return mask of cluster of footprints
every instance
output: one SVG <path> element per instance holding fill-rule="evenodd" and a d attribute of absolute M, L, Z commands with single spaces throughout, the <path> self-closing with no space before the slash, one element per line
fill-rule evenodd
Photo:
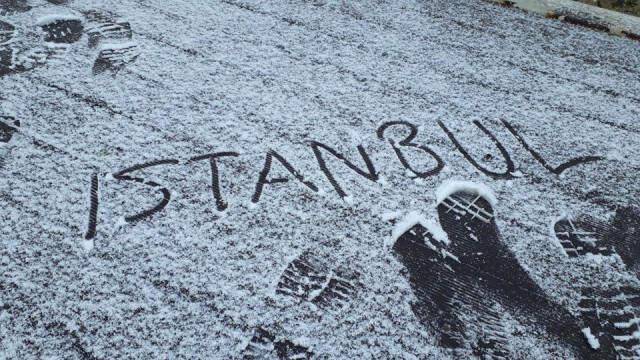
<path fill-rule="evenodd" d="M 515 256 L 500 238 L 490 202 L 482 196 L 478 189 L 466 188 L 449 194 L 437 207 L 439 222 L 450 240 L 443 242 L 424 226 L 417 224 L 400 236 L 393 245 L 394 254 L 407 269 L 410 284 L 416 298 L 413 308 L 416 317 L 438 337 L 438 343 L 456 358 L 509 359 L 517 358 L 507 339 L 518 335 L 516 330 L 509 330 L 507 313 L 524 325 L 539 329 L 556 343 L 573 352 L 578 359 L 640 359 L 638 332 L 640 323 L 635 310 L 640 304 L 640 288 L 627 286 L 605 291 L 585 288 L 579 315 L 574 315 L 562 306 L 551 300 L 522 267 Z M 617 236 L 616 244 L 583 239 L 596 235 L 581 227 L 582 223 L 570 223 L 565 219 L 556 224 L 557 235 L 570 257 L 588 253 L 614 254 L 617 248 L 629 250 L 636 230 L 628 220 L 615 220 L 626 224 L 622 231 L 628 236 L 621 237 L 620 225 L 609 236 Z M 629 254 L 620 254 L 623 259 Z"/>
<path fill-rule="evenodd" d="M 524 269 L 514 255 L 500 238 L 491 204 L 477 189 L 467 188 L 449 193 L 437 207 L 439 222 L 449 239 L 446 244 L 423 225 L 416 224 L 398 238 L 393 246 L 394 253 L 405 267 L 416 299 L 413 310 L 417 318 L 439 336 L 438 343 L 456 358 L 513 359 L 518 356 L 510 341 L 520 331 L 508 324 L 507 314 L 521 323 L 541 330 L 563 348 L 571 350 L 578 359 L 640 359 L 640 320 L 637 316 L 640 305 L 640 286 L 623 285 L 610 289 L 584 288 L 579 306 L 579 314 L 575 315 L 549 298 Z M 275 293 L 299 302 L 308 302 L 325 311 L 339 310 L 348 305 L 359 289 L 358 275 L 342 269 L 333 269 L 329 263 L 305 252 L 289 264 L 279 279 Z M 569 257 L 576 257 L 586 254 L 618 255 L 629 268 L 634 268 L 640 227 L 640 216 L 630 209 L 621 209 L 611 225 L 606 226 L 589 219 L 560 218 L 555 225 L 557 237 Z M 314 356 L 310 349 L 282 338 L 263 328 L 258 328 L 243 352 L 244 359 L 309 359 Z"/>
<path fill-rule="evenodd" d="M 612 222 L 607 224 L 587 216 L 581 216 L 575 219 L 564 217 L 558 220 L 554 225 L 555 234 L 567 257 L 575 258 L 587 255 L 617 256 L 629 271 L 635 273 L 636 277 L 640 276 L 640 269 L 637 263 L 640 252 L 640 210 L 626 207 L 617 209 Z M 582 290 L 582 299 L 579 306 L 591 334 L 597 338 L 601 347 L 614 349 L 619 359 L 640 359 L 640 287 L 635 283 L 603 289 L 587 288 Z"/>
<path fill-rule="evenodd" d="M 98 52 L 92 68 L 93 75 L 109 72 L 115 75 L 126 66 L 136 60 L 139 55 L 138 45 L 133 41 L 133 34 L 129 23 L 117 20 L 117 16 L 103 12 L 88 11 L 79 16 L 71 16 L 67 15 L 51 16 L 42 19 L 35 25 L 37 30 L 32 33 L 23 34 L 19 37 L 18 31 L 14 25 L 8 22 L 0 20 L 0 76 L 28 71 L 57 59 L 63 59 L 72 46 L 80 42 L 86 33 L 88 47 Z M 14 6 L 10 3 L 2 8 L 29 10 L 29 6 Z M 48 2 L 59 5 L 65 2 L 52 0 Z"/>
<path fill-rule="evenodd" d="M 355 296 L 360 286 L 358 279 L 360 275 L 341 268 L 333 269 L 330 264 L 310 253 L 304 253 L 290 262 L 279 279 L 275 289 L 276 294 L 300 302 L 307 302 L 316 306 L 323 311 L 338 311 L 347 307 L 349 303 Z M 258 328 L 243 353 L 244 359 L 311 359 L 314 353 L 308 348 L 285 339 L 278 339 L 274 334 L 263 328 Z"/>

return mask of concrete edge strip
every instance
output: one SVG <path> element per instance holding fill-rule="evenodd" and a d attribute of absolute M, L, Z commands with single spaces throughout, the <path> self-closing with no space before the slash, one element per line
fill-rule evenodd
<path fill-rule="evenodd" d="M 590 28 L 592 29 L 626 37 L 633 40 L 640 41 L 640 17 L 630 15 L 581 3 L 571 0 L 487 0 L 490 2 L 507 7 L 515 7 L 528 11 L 544 15 L 545 17 L 557 19 L 565 22 Z"/>

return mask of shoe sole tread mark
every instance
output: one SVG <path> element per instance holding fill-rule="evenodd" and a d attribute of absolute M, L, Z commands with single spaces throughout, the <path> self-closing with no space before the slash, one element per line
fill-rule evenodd
<path fill-rule="evenodd" d="M 81 20 L 71 19 L 60 19 L 41 26 L 41 27 L 45 33 L 45 41 L 47 42 L 71 44 L 77 42 L 81 38 L 84 31 L 84 27 Z"/>
<path fill-rule="evenodd" d="M 615 253 L 614 248 L 606 243 L 605 239 L 606 235 L 602 234 L 602 230 L 598 229 L 586 222 L 576 222 L 569 218 L 558 220 L 554 225 L 555 237 L 559 242 L 568 257 L 577 257 L 589 254 L 609 256 Z"/>
<path fill-rule="evenodd" d="M 133 33 L 129 22 L 116 22 L 106 21 L 93 25 L 87 29 L 88 41 L 88 45 L 92 48 L 97 46 L 101 42 L 107 40 L 131 40 L 133 37 Z"/>
<path fill-rule="evenodd" d="M 415 305 L 424 307 L 418 312 L 436 314 L 445 311 L 457 319 L 459 310 L 451 296 L 455 293 L 462 295 L 457 297 L 458 301 L 479 310 L 479 314 L 483 314 L 475 325 L 486 335 L 487 345 L 481 346 L 475 350 L 492 359 L 506 359 L 509 355 L 506 343 L 508 336 L 500 322 L 500 316 L 492 312 L 478 295 L 470 292 L 467 285 L 454 277 L 459 264 L 447 257 L 443 258 L 442 254 L 445 247 L 440 244 L 426 228 L 419 224 L 410 229 L 397 240 L 393 250 L 402 256 L 404 246 L 410 249 L 404 253 L 411 255 L 419 253 L 420 263 L 430 269 L 423 268 L 422 273 L 430 274 L 430 280 L 422 276 L 418 281 L 426 285 L 416 293 L 419 303 Z M 466 342 L 466 331 L 461 320 L 446 319 L 434 320 L 434 316 L 427 316 L 427 321 L 450 323 L 460 323 L 449 326 L 457 331 L 446 330 L 441 332 L 441 345 L 455 349 Z M 415 286 L 416 282 L 415 278 L 410 275 L 410 280 Z M 495 343 L 496 348 L 490 347 L 490 343 Z M 435 328 L 441 328 L 442 326 L 431 324 Z M 473 210 L 474 215 L 481 212 Z M 429 307 L 435 310 L 424 310 Z M 456 204 L 463 204 L 459 200 Z M 447 207 L 451 212 L 451 206 Z M 438 264 L 442 265 L 438 270 Z"/>
<path fill-rule="evenodd" d="M 137 60 L 140 55 L 137 45 L 132 45 L 127 47 L 111 49 L 111 48 L 102 49 L 99 53 L 97 58 L 94 63 L 92 71 L 94 75 L 100 74 L 109 71 L 115 73 L 117 73 L 125 67 Z"/>
<path fill-rule="evenodd" d="M 640 320 L 637 315 L 640 311 L 626 300 L 630 297 L 634 297 L 640 288 L 626 286 L 600 290 L 591 288 L 583 289 L 579 308 L 592 332 L 605 344 L 611 344 L 615 352 L 619 354 L 620 358 L 631 359 L 640 359 L 640 340 L 636 334 L 640 334 Z"/>
<path fill-rule="evenodd" d="M 276 287 L 276 294 L 286 295 L 298 298 L 301 301 L 308 301 L 316 305 L 325 310 L 342 308 L 355 293 L 358 287 L 349 279 L 337 275 L 332 271 L 328 265 L 314 258 L 310 254 L 306 253 L 290 263 L 281 276 Z"/>

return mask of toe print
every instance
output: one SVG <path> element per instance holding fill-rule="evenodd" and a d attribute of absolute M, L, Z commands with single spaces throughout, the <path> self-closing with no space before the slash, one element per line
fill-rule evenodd
<path fill-rule="evenodd" d="M 587 254 L 601 254 L 606 256 L 613 254 L 613 248 L 606 244 L 605 235 L 599 226 L 595 225 L 593 221 L 572 219 L 568 217 L 564 217 L 555 223 L 554 228 L 556 237 L 562 246 L 565 253 L 568 257 L 576 257 Z"/>
<path fill-rule="evenodd" d="M 48 42 L 70 44 L 77 42 L 82 36 L 84 28 L 82 19 L 74 16 L 54 16 L 46 17 L 39 20 L 38 24 L 42 29 L 44 33 L 44 40 Z"/>
<path fill-rule="evenodd" d="M 267 359 L 288 360 L 301 359 L 299 360 L 311 359 L 313 353 L 307 348 L 301 345 L 296 344 L 290 340 L 278 338 L 269 331 L 263 328 L 257 328 L 253 336 L 243 351 L 243 360 L 250 360 Z"/>

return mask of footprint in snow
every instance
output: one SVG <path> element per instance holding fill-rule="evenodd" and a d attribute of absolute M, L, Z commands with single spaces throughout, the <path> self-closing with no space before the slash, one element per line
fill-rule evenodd
<path fill-rule="evenodd" d="M 83 19 L 75 16 L 66 16 L 54 15 L 43 18 L 38 21 L 38 24 L 42 29 L 44 33 L 44 41 L 46 42 L 62 44 L 71 44 L 79 41 L 82 36 L 84 30 Z"/>
<path fill-rule="evenodd" d="M 480 189 L 468 188 L 449 193 L 437 206 L 439 221 L 448 238 L 448 242 L 442 241 L 423 225 L 417 224 L 400 236 L 393 246 L 393 251 L 408 270 L 410 284 L 417 300 L 413 307 L 414 312 L 419 319 L 434 332 L 440 334 L 439 345 L 458 353 L 466 351 L 482 358 L 497 359 L 511 358 L 508 339 L 516 335 L 507 333 L 500 313 L 506 311 L 524 324 L 543 329 L 550 336 L 578 355 L 580 359 L 617 359 L 611 349 L 593 349 L 583 331 L 583 322 L 547 296 L 521 265 L 514 254 L 501 239 L 494 217 L 493 205 Z"/>
<path fill-rule="evenodd" d="M 7 75 L 29 71 L 54 60 L 64 59 L 72 44 L 78 41 L 82 35 L 82 18 L 66 16 L 49 16 L 39 20 L 36 26 L 40 31 L 24 34 L 19 34 L 14 25 L 0 20 L 0 76 Z"/>
<path fill-rule="evenodd" d="M 280 278 L 276 287 L 276 294 L 282 295 L 299 299 L 301 301 L 307 301 L 325 310 L 338 309 L 345 307 L 348 303 L 356 294 L 358 287 L 357 274 L 352 274 L 342 269 L 332 269 L 328 264 L 309 253 L 305 253 L 294 260 L 289 264 Z"/>
<path fill-rule="evenodd" d="M 612 222 L 608 224 L 588 216 L 582 215 L 574 219 L 565 215 L 554 224 L 554 231 L 557 239 L 560 243 L 568 257 L 577 257 L 589 254 L 593 254 L 607 256 L 618 255 L 629 270 L 635 272 L 636 276 L 640 277 L 640 209 L 633 207 L 618 207 Z"/>
<path fill-rule="evenodd" d="M 615 286 L 604 290 L 600 289 L 588 288 L 583 289 L 581 300 L 578 305 L 581 313 L 587 325 L 583 331 L 591 338 L 595 345 L 603 349 L 613 349 L 619 359 L 640 359 L 640 287 L 637 283 L 620 286 Z"/>
<path fill-rule="evenodd" d="M 90 48 L 99 47 L 99 54 L 93 65 L 92 71 L 94 75 L 110 72 L 114 75 L 136 60 L 140 54 L 138 44 L 132 40 L 133 36 L 130 23 L 125 21 L 120 20 L 115 16 L 111 14 L 107 14 L 94 11 L 85 12 L 88 24 L 88 44 Z"/>
<path fill-rule="evenodd" d="M 92 72 L 95 76 L 106 72 L 115 75 L 138 58 L 140 53 L 138 44 L 132 40 L 133 36 L 130 24 L 126 21 L 118 20 L 116 16 L 95 11 L 84 12 L 84 17 L 72 15 L 51 15 L 39 19 L 35 26 L 40 30 L 32 33 L 23 34 L 19 40 L 15 25 L 0 20 L 0 77 L 7 75 L 29 71 L 46 64 L 53 60 L 64 61 L 72 46 L 76 46 L 86 32 L 89 48 L 98 48 L 97 56 L 92 67 Z M 60 6 L 65 1 L 49 1 Z M 33 43 L 33 38 L 41 41 Z"/>
<path fill-rule="evenodd" d="M 95 11 L 87 11 L 84 14 L 88 24 L 87 30 L 88 40 L 88 44 L 90 48 L 94 48 L 103 42 L 107 42 L 116 40 L 120 40 L 124 42 L 129 42 L 133 39 L 133 35 L 130 23 L 125 21 L 119 20 L 112 14 L 107 14 Z"/>
<path fill-rule="evenodd" d="M 618 207 L 612 221 L 608 223 L 583 215 L 573 218 L 565 216 L 557 220 L 554 226 L 555 237 L 568 257 L 578 258 L 589 254 L 607 256 L 618 256 L 628 270 L 640 278 L 640 268 L 638 261 L 640 254 L 640 210 L 633 207 Z M 640 359 L 640 298 L 640 284 L 629 284 L 622 286 L 614 286 L 606 289 L 586 288 L 582 290 L 582 296 L 579 306 L 582 315 L 586 322 L 588 334 L 597 346 L 604 349 L 612 349 L 622 359 Z"/>
<path fill-rule="evenodd" d="M 0 0 L 0 15 L 6 15 L 14 13 L 25 12 L 31 10 L 33 7 L 29 6 L 26 0 Z"/>
<path fill-rule="evenodd" d="M 7 22 L 0 20 L 0 77 L 1 77 L 12 72 L 11 68 L 13 57 L 13 51 L 11 48 L 10 43 L 13 38 L 15 34 L 15 27 L 11 24 Z"/>

